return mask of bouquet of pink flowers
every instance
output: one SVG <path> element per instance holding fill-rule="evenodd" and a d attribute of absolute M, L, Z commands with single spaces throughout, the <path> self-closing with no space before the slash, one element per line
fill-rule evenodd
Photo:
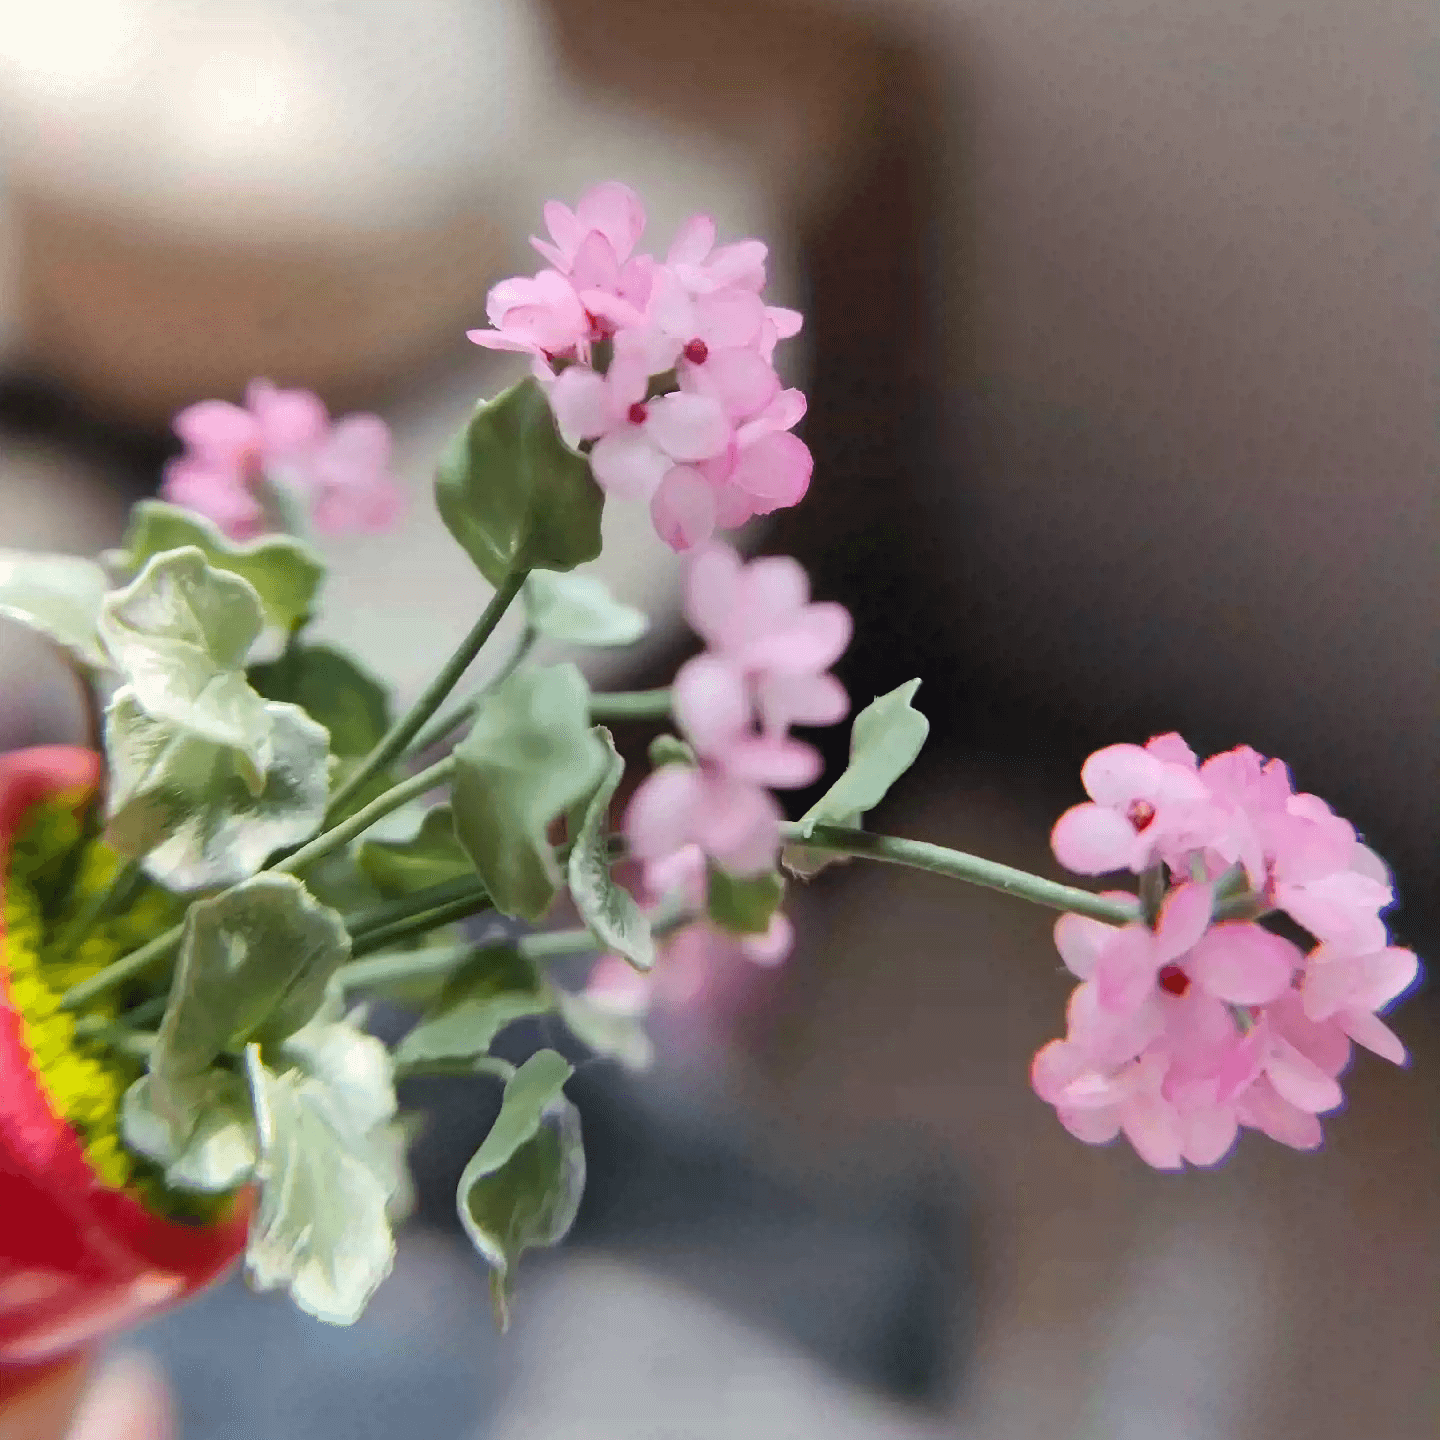
<path fill-rule="evenodd" d="M 389 1270 L 409 1191 L 397 1078 L 446 1072 L 504 1086 L 498 1120 L 466 1169 L 456 1200 L 505 1324 L 523 1251 L 559 1242 L 573 1221 L 586 1177 L 580 1118 L 564 1091 L 572 1066 L 549 1048 L 515 1066 L 491 1052 L 498 1034 L 522 1017 L 552 1016 L 594 1053 L 637 1068 L 647 1064 L 646 1009 L 695 994 L 715 954 L 772 965 L 789 950 L 785 888 L 842 856 L 916 867 L 1057 910 L 1056 946 L 1076 980 L 1061 1037 L 1033 1057 L 1033 1088 L 1080 1141 L 1126 1140 L 1155 1168 L 1217 1165 L 1247 1128 L 1299 1149 L 1317 1147 L 1355 1044 L 1400 1064 L 1406 1051 L 1380 1014 L 1416 981 L 1416 956 L 1390 944 L 1383 916 L 1394 897 L 1386 866 L 1321 798 L 1295 790 L 1285 764 L 1243 747 L 1201 761 L 1176 733 L 1098 751 L 1081 773 L 1088 797 L 1055 824 L 1055 856 L 1078 876 L 1133 875 L 1133 887 L 1096 893 L 863 824 L 927 739 L 914 680 L 859 709 L 846 769 L 805 815 L 789 822 L 773 793 L 815 783 L 822 762 L 792 728 L 842 722 L 851 702 L 830 670 L 851 637 L 845 608 L 815 599 L 794 559 L 743 559 L 714 535 L 802 500 L 813 464 L 795 430 L 806 401 L 776 377 L 774 354 L 802 317 L 765 302 L 766 247 L 756 239 L 721 245 L 708 216 L 684 223 L 662 260 L 638 250 L 646 219 L 638 197 L 614 182 L 545 211 L 544 269 L 495 285 L 476 343 L 529 356 L 529 376 L 477 409 L 438 463 L 439 514 L 495 593 L 457 651 L 404 714 L 352 658 L 307 637 L 325 573 L 304 532 L 385 529 L 399 512 L 385 425 L 372 415 L 332 421 L 316 397 L 255 381 L 243 406 L 207 400 L 176 417 L 185 452 L 167 467 L 162 500 L 139 503 L 121 547 L 100 558 L 0 554 L 0 609 L 62 645 L 104 710 L 103 755 L 59 746 L 0 757 L 0 1068 L 0 1363 L 45 1361 L 182 1298 L 241 1260 L 256 1289 L 280 1288 L 321 1321 L 353 1322 Z M 595 694 L 573 664 L 531 665 L 535 638 L 610 647 L 638 640 L 647 619 L 576 569 L 598 556 L 606 500 L 645 504 L 662 540 L 689 555 L 684 613 L 705 647 L 660 691 Z M 606 722 L 669 721 L 629 802 L 616 814 L 624 764 Z M 525 635 L 489 684 L 453 695 L 508 609 L 524 610 Z M 392 1048 L 365 1030 L 367 1000 L 404 999 L 420 1018 Z M 583 989 L 561 984 L 554 961 L 599 956 Z M 582 924 L 535 930 L 563 892 Z"/>

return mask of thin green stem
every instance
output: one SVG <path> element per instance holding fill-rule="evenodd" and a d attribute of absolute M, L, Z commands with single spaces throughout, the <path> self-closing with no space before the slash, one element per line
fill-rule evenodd
<path fill-rule="evenodd" d="M 99 995 L 132 979 L 167 956 L 179 945 L 183 932 L 183 922 L 172 927 L 65 992 L 59 1003 L 61 1010 L 74 1010 L 81 1007 Z"/>
<path fill-rule="evenodd" d="M 475 715 L 486 696 L 490 694 L 514 672 L 528 655 L 538 639 L 538 632 L 528 626 L 514 651 L 496 675 L 476 694 L 452 707 L 424 729 L 409 746 L 408 755 L 421 753 L 440 743 L 465 724 Z"/>
<path fill-rule="evenodd" d="M 355 938 L 352 944 L 352 953 L 358 957 L 442 926 L 459 921 L 492 908 L 493 903 L 482 887 L 477 886 L 472 893 L 391 924 L 376 927 Z"/>
<path fill-rule="evenodd" d="M 335 980 L 343 992 L 380 988 L 393 983 L 447 975 L 477 951 L 474 944 L 459 945 L 371 955 L 342 965 L 335 973 Z"/>
<path fill-rule="evenodd" d="M 605 693 L 591 696 L 590 707 L 591 720 L 602 721 L 645 720 L 664 719 L 670 717 L 672 696 L 668 686 L 645 691 Z"/>
<path fill-rule="evenodd" d="M 294 874 L 345 844 L 395 809 L 444 783 L 454 771 L 454 760 L 447 757 L 395 786 L 333 828 L 324 832 L 272 867 L 276 871 Z"/>
<path fill-rule="evenodd" d="M 806 847 L 922 869 L 987 888 L 991 888 L 1043 906 L 1115 924 L 1127 924 L 1141 917 L 1138 901 L 1110 899 L 995 862 L 941 846 L 836 826 L 816 825 L 807 837 L 798 823 L 782 825 L 783 839 Z"/>
<path fill-rule="evenodd" d="M 348 802 L 374 776 L 402 754 L 445 701 L 495 629 L 520 590 L 527 572 L 521 568 L 505 577 L 478 621 L 434 679 L 403 717 L 395 723 L 331 800 L 328 815 L 340 814 Z"/>
<path fill-rule="evenodd" d="M 484 887 L 475 874 L 465 874 L 345 916 L 347 930 L 355 937 L 409 918 L 455 900 L 476 897 Z"/>

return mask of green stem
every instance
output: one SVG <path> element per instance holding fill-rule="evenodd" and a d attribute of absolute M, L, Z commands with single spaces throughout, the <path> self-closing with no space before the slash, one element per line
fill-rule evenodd
<path fill-rule="evenodd" d="M 407 754 L 414 755 L 429 749 L 444 740 L 472 718 L 487 695 L 491 693 L 513 673 L 528 655 L 538 639 L 538 632 L 528 626 L 514 651 L 499 672 L 476 694 L 454 706 L 425 728 L 410 745 Z"/>
<path fill-rule="evenodd" d="M 183 922 L 155 937 L 67 991 L 59 1002 L 60 1008 L 67 1011 L 79 1008 L 101 994 L 137 976 L 151 965 L 166 957 L 179 945 L 183 932 Z"/>
<path fill-rule="evenodd" d="M 406 939 L 463 919 L 493 908 L 493 903 L 483 887 L 477 886 L 471 893 L 428 910 L 419 912 L 409 918 L 368 930 L 353 940 L 351 953 L 359 957 Z"/>
<path fill-rule="evenodd" d="M 620 692 L 592 695 L 590 703 L 590 717 L 595 721 L 651 720 L 668 718 L 671 713 L 671 690 L 667 687 L 644 691 Z"/>
<path fill-rule="evenodd" d="M 458 899 L 476 896 L 483 887 L 476 874 L 468 874 L 434 884 L 425 888 L 346 916 L 345 923 L 353 938 Z"/>
<path fill-rule="evenodd" d="M 527 572 L 522 568 L 505 576 L 478 621 L 432 682 L 402 718 L 395 723 L 332 799 L 327 814 L 339 814 L 351 798 L 374 776 L 402 754 L 447 698 L 493 632 L 521 588 Z"/>
<path fill-rule="evenodd" d="M 810 848 L 913 867 L 1003 892 L 1043 906 L 1115 924 L 1128 924 L 1141 917 L 1138 901 L 1110 899 L 995 862 L 934 844 L 886 836 L 839 826 L 815 825 L 807 837 L 798 823 L 781 826 L 784 840 Z"/>
<path fill-rule="evenodd" d="M 423 950 L 376 954 L 344 964 L 335 973 L 335 980 L 344 992 L 383 987 L 392 983 L 447 975 L 475 953 L 477 947 L 472 944 L 444 947 L 433 947 Z"/>
<path fill-rule="evenodd" d="M 454 770 L 454 760 L 448 757 L 396 785 L 333 828 L 324 832 L 271 868 L 282 873 L 296 873 L 345 844 L 395 809 L 444 783 Z"/>

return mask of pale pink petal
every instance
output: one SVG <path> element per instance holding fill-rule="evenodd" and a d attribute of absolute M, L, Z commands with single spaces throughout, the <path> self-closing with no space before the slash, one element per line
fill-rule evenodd
<path fill-rule="evenodd" d="M 1193 1107 L 1180 1107 L 1184 1157 L 1189 1163 L 1204 1167 L 1214 1166 L 1224 1159 L 1233 1148 L 1237 1138 L 1239 1127 L 1233 1106 L 1200 1105 Z"/>
<path fill-rule="evenodd" d="M 723 868 L 737 875 L 749 875 L 763 872 L 773 866 L 779 851 L 779 827 L 781 813 L 777 804 L 764 788 L 736 782 L 707 786 L 704 801 L 697 816 L 696 837 L 698 842 Z"/>
<path fill-rule="evenodd" d="M 1072 974 L 1083 980 L 1091 978 L 1101 951 L 1118 932 L 1117 927 L 1087 917 L 1066 913 L 1057 920 L 1054 927 L 1054 941 L 1063 961 Z"/>
<path fill-rule="evenodd" d="M 747 446 L 764 434 L 790 430 L 803 418 L 808 405 L 802 392 L 793 388 L 780 391 L 762 412 L 737 430 L 737 440 L 742 447 Z"/>
<path fill-rule="evenodd" d="M 466 337 L 470 342 L 482 347 L 498 351 L 527 353 L 533 351 L 535 347 L 530 340 L 496 330 L 474 329 L 466 331 Z"/>
<path fill-rule="evenodd" d="M 1156 940 L 1157 957 L 1161 961 L 1174 960 L 1195 946 L 1207 930 L 1212 912 L 1213 892 L 1209 884 L 1186 883 L 1171 890 L 1162 903 L 1157 921 Z"/>
<path fill-rule="evenodd" d="M 729 415 L 738 420 L 756 414 L 769 404 L 780 388 L 780 382 L 770 365 L 753 350 L 738 348 L 711 349 L 703 365 L 687 368 L 681 382 L 719 400 Z"/>
<path fill-rule="evenodd" d="M 668 472 L 651 499 L 651 515 L 657 534 L 672 550 L 682 553 L 708 541 L 715 531 L 717 507 L 714 487 L 693 467 L 675 467 Z"/>
<path fill-rule="evenodd" d="M 689 338 L 701 339 L 714 350 L 753 346 L 758 338 L 765 314 L 764 307 L 757 294 L 743 290 L 727 290 L 698 299 L 695 304 L 696 329 Z M 761 359 L 758 353 L 751 349 L 757 359 Z"/>
<path fill-rule="evenodd" d="M 573 256 L 569 268 L 569 276 L 576 292 L 597 291 L 615 292 L 620 280 L 620 259 L 608 237 L 595 229 L 586 235 Z"/>
<path fill-rule="evenodd" d="M 1160 787 L 1165 768 L 1164 763 L 1140 747 L 1130 744 L 1116 744 L 1093 753 L 1085 762 L 1081 772 L 1082 783 L 1086 791 L 1097 804 L 1123 809 L 1136 799 L 1150 795 Z"/>
<path fill-rule="evenodd" d="M 648 500 L 671 467 L 671 459 L 655 445 L 640 427 L 629 426 L 607 434 L 598 440 L 590 453 L 591 469 L 598 484 L 608 493 L 623 499 Z"/>
<path fill-rule="evenodd" d="M 1323 1113 L 1337 1108 L 1343 1104 L 1343 1093 L 1337 1081 L 1287 1041 L 1275 1037 L 1265 1065 L 1266 1074 L 1280 1096 L 1297 1108 L 1313 1114 Z"/>
<path fill-rule="evenodd" d="M 1393 1030 L 1374 1014 L 1365 1009 L 1350 1009 L 1339 1013 L 1338 1021 L 1350 1039 L 1381 1057 L 1398 1065 L 1408 1064 L 1408 1053 L 1403 1043 Z"/>
<path fill-rule="evenodd" d="M 678 724 L 699 753 L 710 756 L 727 753 L 749 726 L 751 715 L 750 697 L 742 675 L 731 663 L 717 656 L 705 654 L 687 661 L 676 674 L 673 686 L 673 707 Z"/>
<path fill-rule="evenodd" d="M 758 636 L 743 648 L 747 666 L 782 674 L 808 674 L 827 668 L 846 650 L 853 631 L 853 621 L 846 608 L 835 602 L 821 602 L 807 605 L 780 630 L 772 634 Z"/>
<path fill-rule="evenodd" d="M 737 778 L 778 789 L 800 788 L 811 783 L 819 777 L 823 768 L 822 758 L 814 748 L 799 741 L 769 736 L 733 742 L 724 750 L 723 764 L 727 773 Z"/>
<path fill-rule="evenodd" d="M 704 213 L 694 215 L 681 224 L 667 254 L 666 260 L 668 265 L 701 265 L 714 247 L 716 235 L 716 226 L 712 217 Z"/>
<path fill-rule="evenodd" d="M 245 409 L 225 401 L 205 400 L 184 408 L 173 418 L 172 427 L 188 448 L 212 467 L 231 468 L 240 466 L 249 456 L 258 455 L 260 432 L 256 419 Z"/>
<path fill-rule="evenodd" d="M 167 463 L 160 491 L 161 497 L 171 503 L 191 510 L 208 518 L 232 539 L 249 539 L 263 532 L 265 521 L 263 508 L 247 486 L 242 476 L 232 471 L 214 469 L 203 463 L 180 457 Z"/>
<path fill-rule="evenodd" d="M 1166 1012 L 1153 992 L 1136 1008 L 1128 1014 L 1113 1013 L 1101 1004 L 1097 982 L 1086 981 L 1075 988 L 1066 1007 L 1067 1035 L 1089 1055 L 1093 1063 L 1108 1070 L 1125 1065 L 1139 1055 L 1164 1032 L 1166 1024 Z"/>
<path fill-rule="evenodd" d="M 732 428 L 723 408 L 716 399 L 677 391 L 650 402 L 644 428 L 654 443 L 674 460 L 683 462 L 703 460 L 723 453 L 730 441 Z"/>
<path fill-rule="evenodd" d="M 766 280 L 765 269 L 768 247 L 758 239 L 747 239 L 724 246 L 713 251 L 705 268 L 704 280 L 707 288 L 714 290 L 734 285 L 758 291 L 763 288 Z"/>
<path fill-rule="evenodd" d="M 1119 931 L 1098 958 L 1094 972 L 1098 997 L 1104 1009 L 1120 1014 L 1135 1010 L 1152 994 L 1160 963 L 1153 935 L 1143 925 L 1134 925 Z"/>
<path fill-rule="evenodd" d="M 1057 860 L 1067 869 L 1079 874 L 1098 875 L 1131 868 L 1142 851 L 1142 846 L 1133 827 L 1123 814 L 1100 804 L 1088 803 L 1072 807 L 1061 816 L 1052 830 L 1051 845 Z"/>
<path fill-rule="evenodd" d="M 775 329 L 778 338 L 783 339 L 791 338 L 799 332 L 803 324 L 803 315 L 800 311 L 783 307 L 769 306 L 766 310 L 766 315 Z"/>
<path fill-rule="evenodd" d="M 1041 1048 L 1032 1059 L 1030 1076 L 1032 1087 L 1040 1098 L 1053 1105 L 1059 1103 L 1069 1085 L 1090 1066 L 1088 1059 L 1080 1047 L 1063 1040 L 1053 1040 Z"/>
<path fill-rule="evenodd" d="M 763 935 L 743 937 L 740 942 L 740 950 L 751 962 L 768 967 L 778 965 L 790 954 L 794 943 L 794 931 L 792 923 L 782 912 L 777 911 L 772 916 L 769 926 Z"/>
<path fill-rule="evenodd" d="M 584 366 L 573 365 L 563 371 L 548 388 L 548 400 L 562 438 L 572 446 L 585 439 L 597 438 L 615 426 L 624 416 L 617 417 L 611 402 L 611 394 L 605 378 Z"/>
<path fill-rule="evenodd" d="M 719 646 L 740 592 L 742 563 L 737 553 L 728 545 L 717 541 L 699 551 L 691 561 L 688 569 L 685 613 L 688 624 L 713 647 Z"/>
<path fill-rule="evenodd" d="M 558 270 L 563 271 L 568 267 L 568 257 L 564 252 L 554 245 L 535 236 L 529 236 L 529 243 L 550 265 Z"/>
<path fill-rule="evenodd" d="M 1278 884 L 1274 886 L 1275 903 L 1319 940 L 1344 944 L 1355 951 L 1376 950 L 1384 947 L 1388 938 L 1379 912 L 1394 899 L 1389 888 L 1353 871 L 1346 871 L 1302 885 Z"/>
<path fill-rule="evenodd" d="M 261 445 L 267 459 L 287 459 L 307 454 L 325 441 L 329 427 L 329 417 L 325 406 L 315 394 L 304 390 L 281 390 L 264 380 L 256 379 L 247 387 L 246 401 L 259 427 Z"/>
<path fill-rule="evenodd" d="M 622 333 L 645 326 L 645 317 L 641 309 L 628 297 L 597 288 L 586 288 L 579 291 L 579 300 L 585 311 L 591 315 L 607 320 Z M 674 362 L 674 357 L 672 353 L 670 360 L 659 368 L 664 369 Z M 670 341 L 675 354 L 679 349 L 678 342 Z"/>
<path fill-rule="evenodd" d="M 1229 922 L 1211 928 L 1186 959 L 1186 971 L 1212 996 L 1235 1005 L 1260 1005 L 1275 999 L 1290 989 L 1292 977 L 1304 962 L 1303 954 L 1291 943 L 1256 924 Z"/>
<path fill-rule="evenodd" d="M 650 1008 L 653 983 L 649 977 L 638 972 L 620 956 L 608 954 L 600 957 L 590 969 L 584 992 L 587 999 L 608 1013 L 631 1016 L 643 1016 Z"/>
<path fill-rule="evenodd" d="M 1316 1149 L 1323 1141 L 1323 1130 L 1315 1116 L 1291 1104 L 1278 1094 L 1264 1078 L 1256 1082 L 1237 1102 L 1237 1115 L 1242 1124 L 1259 1130 L 1278 1142 L 1300 1150 Z"/>
<path fill-rule="evenodd" d="M 627 259 L 644 231 L 646 220 L 644 207 L 635 191 L 620 182 L 606 181 L 591 187 L 580 198 L 574 211 L 578 229 L 602 232 L 620 259 Z"/>
<path fill-rule="evenodd" d="M 542 212 L 548 230 L 556 248 L 568 258 L 581 243 L 587 228 L 569 208 L 561 202 L 552 200 L 545 204 Z M 532 236 L 532 244 L 538 244 Z"/>
<path fill-rule="evenodd" d="M 1174 1108 L 1157 1094 L 1142 1093 L 1134 1096 L 1124 1106 L 1121 1113 L 1121 1128 L 1140 1158 L 1156 1170 L 1178 1170 L 1183 1168 L 1183 1136 L 1179 1118 Z"/>
<path fill-rule="evenodd" d="M 694 839 L 695 818 L 702 796 L 702 780 L 699 772 L 687 766 L 665 766 L 649 775 L 637 789 L 626 810 L 624 827 L 632 853 L 641 860 L 658 860 L 682 848 Z"/>
<path fill-rule="evenodd" d="M 646 863 L 644 867 L 644 887 L 649 896 L 658 899 L 675 892 L 680 893 L 693 908 L 703 905 L 706 885 L 706 858 L 698 845 L 691 843 L 672 853 Z"/>
<path fill-rule="evenodd" d="M 831 675 L 804 674 L 800 675 L 770 675 L 757 686 L 757 696 L 763 727 L 770 732 L 783 731 L 792 725 L 821 726 L 838 723 L 849 711 L 849 698 L 842 684 Z"/>
<path fill-rule="evenodd" d="M 1071 1135 L 1087 1144 L 1102 1145 L 1113 1141 L 1121 1131 L 1117 1108 L 1080 1109 L 1057 1105 L 1056 1114 L 1060 1122 Z"/>
<path fill-rule="evenodd" d="M 806 493 L 813 470 L 813 458 L 807 446 L 796 436 L 784 430 L 763 435 L 740 451 L 735 467 L 729 477 L 729 482 L 756 499 L 758 513 L 767 513 L 796 504 Z"/>
<path fill-rule="evenodd" d="M 1151 738 L 1144 748 L 1146 752 L 1163 761 L 1194 771 L 1198 766 L 1196 754 L 1177 732 L 1170 732 Z"/>

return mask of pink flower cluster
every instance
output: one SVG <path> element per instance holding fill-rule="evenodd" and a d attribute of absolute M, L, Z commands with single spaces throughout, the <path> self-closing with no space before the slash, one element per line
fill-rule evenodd
<path fill-rule="evenodd" d="M 554 200 L 544 208 L 550 239 L 531 242 L 549 264 L 532 277 L 514 277 L 496 284 L 486 299 L 491 329 L 467 332 L 476 345 L 531 354 L 535 374 L 546 387 L 558 427 L 570 445 L 588 445 L 592 473 L 608 494 L 647 501 L 659 536 L 679 552 L 700 545 L 715 532 L 798 502 L 808 487 L 813 463 L 806 445 L 790 432 L 806 411 L 802 393 L 782 387 L 772 364 L 776 343 L 799 332 L 801 314 L 763 303 L 767 248 L 754 238 L 717 247 L 715 221 L 697 214 L 682 225 L 663 262 L 635 250 L 647 221 L 640 199 L 623 184 L 608 181 L 585 192 L 574 211 Z"/>
<path fill-rule="evenodd" d="M 740 937 L 723 931 L 702 919 L 674 931 L 664 942 L 657 963 L 649 973 L 641 973 L 618 955 L 601 955 L 590 972 L 585 994 L 598 1006 L 617 1014 L 643 1015 L 653 1008 L 673 1012 L 701 1012 L 712 1021 L 720 1021 L 744 1003 L 752 967 L 773 968 L 784 960 L 793 946 L 793 929 L 788 919 L 778 911 L 764 934 Z M 706 859 L 699 846 L 691 845 L 644 867 L 642 895 L 649 904 L 679 894 L 693 911 L 703 910 L 706 892 Z"/>
<path fill-rule="evenodd" d="M 1158 868 L 1168 887 L 1152 927 L 1142 921 L 1119 927 L 1072 915 L 1062 916 L 1054 932 L 1062 959 L 1081 982 L 1070 997 L 1066 1038 L 1045 1045 L 1032 1064 L 1032 1085 L 1072 1133 L 1088 1143 L 1106 1143 L 1122 1132 L 1145 1161 L 1161 1170 L 1219 1163 L 1245 1126 L 1295 1148 L 1312 1149 L 1322 1141 L 1319 1117 L 1344 1103 L 1339 1081 L 1355 1042 L 1398 1064 L 1406 1061 L 1404 1046 L 1378 1014 L 1414 984 L 1419 968 L 1413 952 L 1390 945 L 1381 913 L 1394 899 L 1384 864 L 1318 796 L 1294 792 L 1287 766 L 1244 747 L 1210 757 L 1203 765 L 1179 736 L 1170 733 L 1141 746 L 1115 745 L 1091 755 L 1081 774 L 1091 802 L 1074 807 L 1057 821 L 1051 843 L 1063 865 L 1086 874 Z M 1309 932 L 1316 943 L 1308 951 L 1257 922 L 1276 911 Z"/>
<path fill-rule="evenodd" d="M 829 725 L 848 712 L 847 693 L 827 669 L 843 653 L 851 634 L 851 617 L 839 603 L 810 603 L 808 580 L 798 563 L 787 557 L 765 557 L 745 564 L 729 547 L 716 541 L 694 555 L 687 578 L 687 618 L 708 648 L 679 669 L 672 691 L 677 725 L 697 757 L 697 765 L 667 765 L 652 773 L 635 792 L 624 820 L 631 851 L 642 862 L 661 862 L 690 845 L 735 875 L 755 875 L 772 867 L 778 855 L 780 808 L 768 790 L 803 787 L 818 777 L 822 763 L 816 750 L 788 735 L 790 725 Z"/>
<path fill-rule="evenodd" d="M 332 423 L 323 402 L 308 390 L 281 390 L 258 378 L 247 387 L 244 407 L 220 400 L 205 400 L 180 411 L 172 424 L 187 448 L 166 466 L 160 494 L 167 500 L 208 517 L 233 539 L 249 539 L 275 526 L 266 502 L 278 493 L 301 504 L 320 533 L 383 532 L 394 524 L 402 507 L 402 495 L 391 474 L 391 437 L 387 426 L 377 415 L 355 414 Z"/>

